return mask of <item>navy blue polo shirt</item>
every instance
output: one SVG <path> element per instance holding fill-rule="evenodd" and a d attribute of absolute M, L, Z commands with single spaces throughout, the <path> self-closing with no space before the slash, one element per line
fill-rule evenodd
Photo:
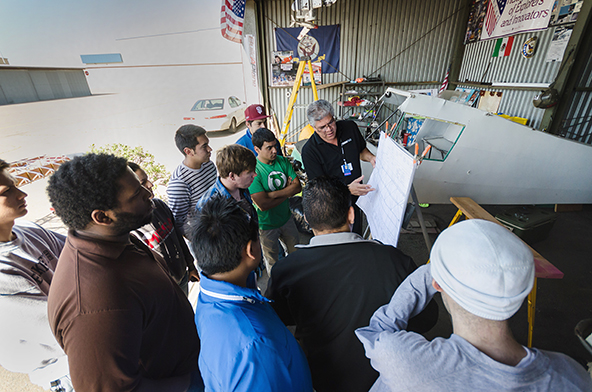
<path fill-rule="evenodd" d="M 357 126 L 353 121 L 347 120 L 336 121 L 338 146 L 325 142 L 315 131 L 303 147 L 302 152 L 302 157 L 305 170 L 309 180 L 321 176 L 333 176 L 339 178 L 347 185 L 362 175 L 360 159 L 359 155 L 366 147 L 366 142 L 362 136 Z M 351 175 L 345 176 L 342 170 L 344 160 L 352 165 Z"/>

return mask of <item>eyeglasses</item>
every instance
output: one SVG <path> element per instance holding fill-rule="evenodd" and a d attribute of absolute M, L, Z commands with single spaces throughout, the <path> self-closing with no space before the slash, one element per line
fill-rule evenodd
<path fill-rule="evenodd" d="M 326 124 L 317 128 L 320 131 L 324 131 L 333 125 L 336 121 L 334 117 L 332 117 L 331 121 L 330 121 Z"/>

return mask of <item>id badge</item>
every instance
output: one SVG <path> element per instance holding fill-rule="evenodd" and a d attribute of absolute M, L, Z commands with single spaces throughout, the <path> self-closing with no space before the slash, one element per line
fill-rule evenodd
<path fill-rule="evenodd" d="M 350 163 L 343 163 L 345 164 L 341 165 L 342 173 L 343 171 L 344 176 L 348 176 L 352 174 L 353 169 L 353 165 Z"/>

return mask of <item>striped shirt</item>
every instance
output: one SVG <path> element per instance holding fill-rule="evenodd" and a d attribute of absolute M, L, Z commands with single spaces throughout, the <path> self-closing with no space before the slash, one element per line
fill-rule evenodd
<path fill-rule="evenodd" d="M 194 214 L 196 204 L 203 194 L 215 183 L 217 176 L 217 170 L 212 160 L 202 164 L 201 169 L 191 169 L 182 163 L 176 168 L 171 177 L 167 189 L 168 204 L 175 218 L 175 223 L 183 234 L 188 227 L 188 222 Z"/>

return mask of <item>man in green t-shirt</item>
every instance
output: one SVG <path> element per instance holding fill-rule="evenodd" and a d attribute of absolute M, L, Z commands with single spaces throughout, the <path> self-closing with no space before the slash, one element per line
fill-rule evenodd
<path fill-rule="evenodd" d="M 270 275 L 272 267 L 278 259 L 279 249 L 278 238 L 284 243 L 289 253 L 293 252 L 298 241 L 298 232 L 290 211 L 288 198 L 301 191 L 301 184 L 289 160 L 282 156 L 277 155 L 276 140 L 275 135 L 267 129 L 261 128 L 252 135 L 252 142 L 257 153 L 256 176 L 249 189 L 259 217 L 260 239 L 268 275 Z"/>

